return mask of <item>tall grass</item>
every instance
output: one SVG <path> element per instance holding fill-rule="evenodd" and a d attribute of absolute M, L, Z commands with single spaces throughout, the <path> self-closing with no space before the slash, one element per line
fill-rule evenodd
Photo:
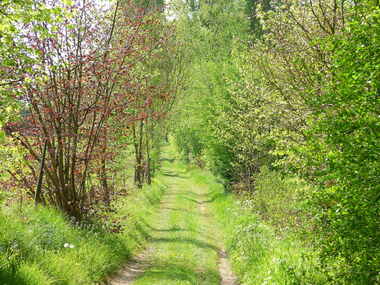
<path fill-rule="evenodd" d="M 144 220 L 148 220 L 159 202 L 165 188 L 159 177 L 154 180 L 153 185 L 131 193 L 128 197 L 119 199 L 115 205 L 117 210 L 111 214 L 101 223 L 74 224 L 55 209 L 43 207 L 36 209 L 28 204 L 21 209 L 14 207 L 4 207 L 0 215 L 0 284 L 5 285 L 46 285 L 50 284 L 59 285 L 85 285 L 103 281 L 105 276 L 115 271 L 130 257 L 132 253 L 145 243 L 146 237 L 144 230 Z M 109 221 L 118 221 L 123 229 L 117 233 L 110 231 Z"/>
<path fill-rule="evenodd" d="M 209 194 L 213 212 L 223 230 L 226 247 L 229 254 L 233 269 L 243 285 L 270 284 L 282 285 L 291 284 L 308 284 L 313 285 L 326 284 L 327 280 L 320 269 L 320 265 L 315 251 L 303 238 L 302 232 L 291 228 L 299 226 L 302 217 L 298 217 L 303 206 L 298 203 L 297 197 L 305 191 L 305 185 L 293 178 L 284 179 L 277 173 L 264 169 L 256 179 L 256 194 L 242 197 L 226 192 L 222 184 L 212 175 L 199 170 L 193 171 L 199 182 L 209 185 Z"/>

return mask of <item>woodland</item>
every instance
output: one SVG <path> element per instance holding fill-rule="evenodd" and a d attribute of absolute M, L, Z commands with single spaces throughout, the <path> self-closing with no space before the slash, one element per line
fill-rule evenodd
<path fill-rule="evenodd" d="M 205 285 L 257 285 L 380 284 L 380 4 L 377 0 L 26 0 L 0 0 L 0 285 L 174 284 Z"/>

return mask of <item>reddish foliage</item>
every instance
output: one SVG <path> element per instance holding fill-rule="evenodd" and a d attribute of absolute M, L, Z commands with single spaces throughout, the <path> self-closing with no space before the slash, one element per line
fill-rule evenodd
<path fill-rule="evenodd" d="M 121 2 L 108 12 L 97 9 L 95 0 L 89 1 L 84 5 L 77 4 L 68 8 L 74 12 L 75 17 L 65 20 L 64 24 L 46 24 L 43 28 L 51 31 L 52 37 L 42 37 L 31 27 L 27 28 L 24 36 L 30 47 L 39 51 L 38 61 L 29 67 L 34 71 L 23 74 L 23 84 L 14 86 L 18 91 L 16 95 L 24 107 L 21 121 L 8 123 L 6 130 L 18 143 L 28 151 L 27 159 L 36 161 L 28 165 L 31 169 L 32 177 L 24 177 L 22 182 L 30 189 L 37 180 L 36 169 L 41 158 L 43 143 L 47 143 L 47 153 L 45 170 L 44 199 L 52 203 L 67 213 L 78 218 L 82 216 L 89 198 L 88 179 L 91 173 L 101 176 L 105 188 L 107 179 L 104 166 L 106 160 L 112 160 L 116 154 L 115 150 L 109 150 L 108 142 L 114 133 L 127 135 L 130 124 L 136 121 L 151 119 L 155 120 L 161 117 L 160 111 L 149 112 L 156 99 L 163 96 L 158 87 L 152 86 L 143 81 L 137 84 L 135 68 L 137 63 L 146 61 L 155 56 L 156 51 L 165 41 L 165 36 L 158 41 L 152 37 L 150 32 L 159 23 L 143 10 L 135 7 L 129 3 Z M 57 5 L 54 0 L 50 5 Z"/>

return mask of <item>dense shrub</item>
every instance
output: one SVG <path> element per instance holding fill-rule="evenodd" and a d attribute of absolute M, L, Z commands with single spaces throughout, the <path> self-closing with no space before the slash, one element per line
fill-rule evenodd
<path fill-rule="evenodd" d="M 279 234 L 295 227 L 306 234 L 319 256 L 325 274 L 331 284 L 371 284 L 379 282 L 380 262 L 380 185 L 380 116 L 380 36 L 380 10 L 376 1 L 353 1 L 318 0 L 314 1 L 285 1 L 252 7 L 250 18 L 262 33 L 248 36 L 246 17 L 240 8 L 248 1 L 219 1 L 215 4 L 204 4 L 185 24 L 198 27 L 193 45 L 204 53 L 195 54 L 189 68 L 193 80 L 184 100 L 188 108 L 183 114 L 187 125 L 192 126 L 191 133 L 182 128 L 177 141 L 188 135 L 193 139 L 180 141 L 193 156 L 202 155 L 208 168 L 219 174 L 241 192 L 247 193 L 256 213 Z M 201 152 L 193 152 L 191 146 L 201 142 Z M 212 18 L 224 18 L 228 28 Z M 289 176 L 285 177 L 268 169 L 274 169 Z M 218 41 L 213 37 L 220 34 Z"/>
<path fill-rule="evenodd" d="M 309 169 L 314 169 L 311 175 L 319 181 L 320 189 L 313 198 L 319 220 L 319 242 L 323 252 L 323 258 L 333 263 L 337 273 L 332 277 L 337 284 L 343 279 L 355 284 L 372 284 L 379 280 L 380 264 L 380 198 L 380 152 L 380 98 L 379 94 L 380 86 L 380 8 L 369 5 L 363 6 L 360 14 L 352 19 L 344 34 L 328 42 L 330 48 L 333 52 L 333 79 L 328 88 L 326 96 L 316 97 L 312 103 L 319 109 L 318 116 L 308 132 L 307 147 L 303 149 Z"/>

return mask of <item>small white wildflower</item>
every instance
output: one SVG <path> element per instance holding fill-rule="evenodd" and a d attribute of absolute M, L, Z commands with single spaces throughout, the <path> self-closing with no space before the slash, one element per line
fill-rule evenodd
<path fill-rule="evenodd" d="M 67 248 L 71 245 L 69 243 L 65 243 L 64 246 L 64 248 Z"/>

